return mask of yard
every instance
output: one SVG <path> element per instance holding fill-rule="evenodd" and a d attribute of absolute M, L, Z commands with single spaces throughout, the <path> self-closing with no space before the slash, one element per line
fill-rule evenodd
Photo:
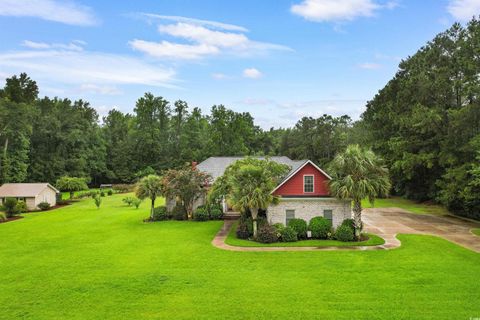
<path fill-rule="evenodd" d="M 117 319 L 121 318 L 136 319 L 216 319 L 267 319 L 274 318 L 375 319 L 379 318 L 398 319 L 467 319 L 480 316 L 480 281 L 480 255 L 439 238 L 428 236 L 401 235 L 402 247 L 391 251 L 276 252 L 231 252 L 214 248 L 210 242 L 223 223 L 219 221 L 201 222 L 167 222 L 143 223 L 142 219 L 148 215 L 148 207 L 146 202 L 137 210 L 122 203 L 123 194 L 103 198 L 102 207 L 98 211 L 90 198 L 56 210 L 26 214 L 24 219 L 0 225 L 2 240 L 0 244 L 0 289 L 3 299 L 0 309 L 0 319 Z"/>

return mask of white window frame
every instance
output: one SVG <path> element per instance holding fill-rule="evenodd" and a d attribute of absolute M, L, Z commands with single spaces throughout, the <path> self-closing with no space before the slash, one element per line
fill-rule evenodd
<path fill-rule="evenodd" d="M 303 175 L 303 192 L 306 193 L 314 193 L 315 191 L 315 178 L 313 174 L 306 174 L 308 175 Z M 312 191 L 305 191 L 305 177 L 312 177 Z"/>

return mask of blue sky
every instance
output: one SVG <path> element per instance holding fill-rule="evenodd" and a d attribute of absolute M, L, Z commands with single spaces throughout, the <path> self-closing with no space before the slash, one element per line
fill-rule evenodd
<path fill-rule="evenodd" d="M 480 0 L 362 0 L 180 1 L 116 1 L 0 0 L 0 79 L 25 71 L 37 81 L 43 95 L 87 99 L 102 117 L 111 107 L 131 113 L 137 100 L 146 90 L 172 101 L 181 99 L 208 112 L 213 104 L 223 104 L 237 111 L 249 111 L 263 128 L 292 126 L 303 116 L 317 117 L 325 113 L 336 115 L 348 114 L 356 120 L 364 109 L 365 103 L 394 76 L 400 60 L 414 53 L 429 40 L 456 21 L 464 23 L 472 16 L 480 14 Z"/>

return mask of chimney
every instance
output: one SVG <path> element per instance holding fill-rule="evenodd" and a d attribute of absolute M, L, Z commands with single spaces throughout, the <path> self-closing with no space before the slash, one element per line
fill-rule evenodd
<path fill-rule="evenodd" d="M 196 170 L 197 162 L 196 161 L 192 161 L 191 164 L 192 169 L 195 170 Z"/>

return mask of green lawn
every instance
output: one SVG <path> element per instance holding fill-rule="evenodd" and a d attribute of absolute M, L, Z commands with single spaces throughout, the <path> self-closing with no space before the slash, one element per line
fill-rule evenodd
<path fill-rule="evenodd" d="M 477 235 L 480 236 L 480 228 L 476 228 L 478 229 L 473 229 L 472 232 Z"/>
<path fill-rule="evenodd" d="M 368 234 L 369 238 L 368 240 L 359 242 L 343 242 L 335 240 L 305 240 L 294 242 L 280 242 L 268 244 L 258 243 L 258 242 L 242 239 L 238 239 L 236 235 L 236 229 L 238 222 L 236 222 L 233 226 L 229 233 L 225 242 L 226 243 L 233 246 L 248 247 L 299 247 L 314 246 L 318 247 L 339 246 L 365 246 L 380 245 L 385 243 L 384 239 L 378 236 L 372 234 Z"/>
<path fill-rule="evenodd" d="M 376 199 L 374 203 L 374 207 L 379 208 L 391 207 L 395 207 L 407 210 L 413 213 L 420 214 L 445 215 L 449 213 L 447 209 L 439 205 L 428 204 L 426 203 L 421 203 L 399 197 L 392 197 L 384 199 Z M 362 208 L 373 208 L 369 201 L 366 199 L 362 201 Z"/>
<path fill-rule="evenodd" d="M 210 242 L 221 226 L 222 221 L 200 222 L 169 222 L 143 223 L 142 219 L 148 215 L 148 203 L 143 203 L 139 210 L 124 206 L 121 201 L 124 195 L 106 196 L 100 210 L 96 209 L 90 198 L 56 210 L 27 214 L 24 219 L 0 224 L 0 292 L 2 296 L 0 307 L 0 319 L 274 319 L 467 319 L 480 316 L 480 281 L 480 255 L 442 239 L 430 236 L 400 235 L 402 248 L 386 251 L 255 252 L 230 252 L 213 247 Z"/>

